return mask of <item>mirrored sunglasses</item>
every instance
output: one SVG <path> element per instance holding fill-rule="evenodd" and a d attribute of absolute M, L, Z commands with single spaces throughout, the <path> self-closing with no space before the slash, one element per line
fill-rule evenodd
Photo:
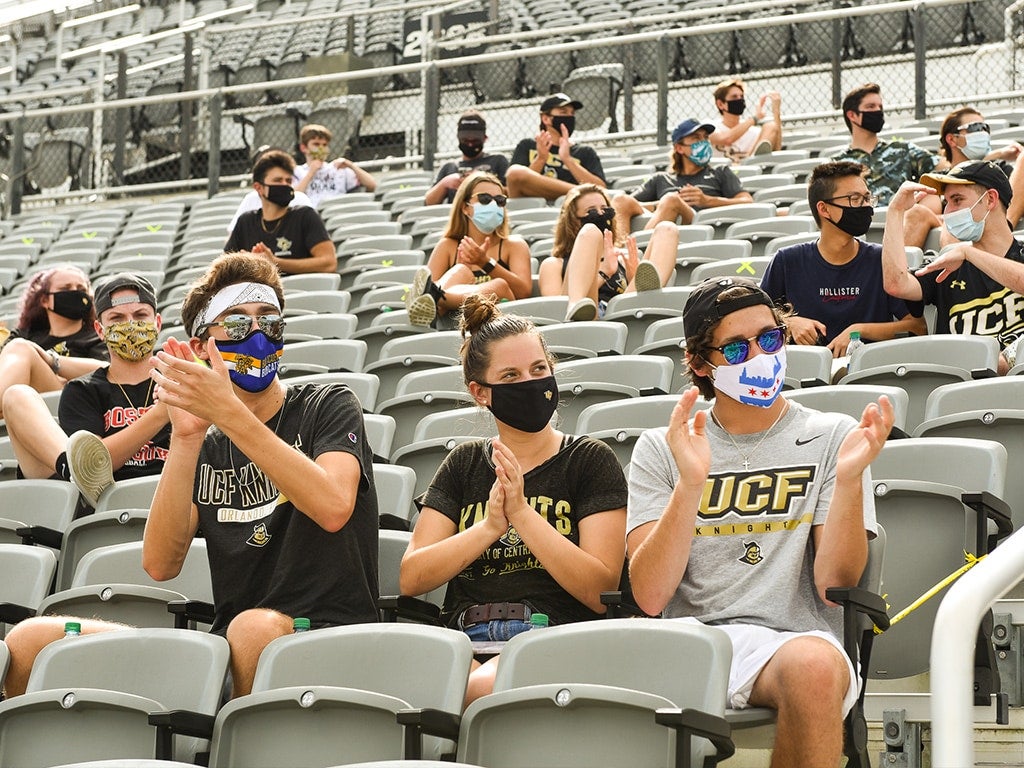
<path fill-rule="evenodd" d="M 253 320 L 255 320 L 259 329 L 270 339 L 276 341 L 283 339 L 284 329 L 286 324 L 282 316 L 277 314 L 253 316 L 242 314 L 230 314 L 218 322 L 206 323 L 201 325 L 197 330 L 196 335 L 200 334 L 212 327 L 219 326 L 223 328 L 230 340 L 239 341 L 249 335 L 252 327 Z"/>
<path fill-rule="evenodd" d="M 751 342 L 755 342 L 762 351 L 768 354 L 773 354 L 779 351 L 785 343 L 785 326 L 778 326 L 747 339 L 733 341 L 718 347 L 709 347 L 721 353 L 729 365 L 739 364 L 747 360 L 750 352 Z"/>

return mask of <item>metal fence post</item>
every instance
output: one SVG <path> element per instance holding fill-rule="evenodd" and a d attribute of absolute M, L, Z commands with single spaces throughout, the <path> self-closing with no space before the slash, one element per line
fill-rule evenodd
<path fill-rule="evenodd" d="M 636 44 L 628 44 L 622 49 L 624 69 L 624 75 L 622 88 L 623 110 L 623 131 L 632 131 L 634 126 L 633 117 L 633 86 L 635 75 L 635 58 Z M 627 34 L 632 34 L 636 29 L 630 24 L 623 31 Z"/>
<path fill-rule="evenodd" d="M 189 99 L 183 99 L 181 103 L 181 124 L 179 137 L 180 145 L 180 179 L 192 179 L 191 167 L 192 151 L 192 120 L 194 112 L 194 102 Z M 195 89 L 193 65 L 193 38 L 191 33 L 184 33 L 184 68 L 183 91 L 187 93 Z"/>
<path fill-rule="evenodd" d="M 926 93 L 926 13 L 923 5 L 916 5 L 913 10 L 914 26 L 915 81 L 915 119 L 920 120 L 926 118 L 926 108 L 927 104 Z"/>
<path fill-rule="evenodd" d="M 114 145 L 112 162 L 113 166 L 113 182 L 115 186 L 123 185 L 124 179 L 125 147 L 128 129 L 127 110 L 123 106 L 114 110 Z M 126 98 L 127 70 L 127 55 L 122 51 L 117 55 L 118 65 L 116 87 L 116 100 L 122 100 Z M 109 119 L 111 115 L 105 114 L 104 120 Z"/>
<path fill-rule="evenodd" d="M 25 118 L 23 114 L 13 121 L 11 185 L 10 213 L 15 216 L 21 212 L 21 203 L 23 187 L 25 180 L 25 165 L 24 148 Z"/>
<path fill-rule="evenodd" d="M 219 90 L 209 97 L 208 105 L 209 125 L 208 170 L 208 197 L 214 197 L 219 191 L 219 181 L 221 166 L 221 136 L 223 96 Z"/>
<path fill-rule="evenodd" d="M 433 172 L 434 168 L 434 157 L 437 150 L 438 122 L 440 95 L 439 83 L 440 79 L 438 68 L 435 63 L 431 63 L 423 72 L 424 115 L 423 144 L 422 150 L 424 170 Z"/>
<path fill-rule="evenodd" d="M 674 42 L 666 35 L 662 35 L 658 40 L 657 73 L 657 123 L 655 127 L 656 142 L 660 146 L 666 146 L 668 142 L 667 124 L 668 120 L 668 62 L 672 59 L 670 47 Z"/>
<path fill-rule="evenodd" d="M 831 24 L 832 46 L 831 69 L 832 97 L 832 104 L 835 109 L 840 109 L 842 104 L 841 61 L 842 22 L 837 18 L 832 20 Z M 841 0 L 834 0 L 832 9 L 839 9 L 841 5 Z"/>

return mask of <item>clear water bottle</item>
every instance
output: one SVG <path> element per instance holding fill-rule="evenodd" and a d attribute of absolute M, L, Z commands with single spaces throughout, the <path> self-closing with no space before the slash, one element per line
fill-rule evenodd
<path fill-rule="evenodd" d="M 861 340 L 859 331 L 852 331 L 850 334 L 850 338 L 847 349 L 847 354 L 849 361 L 848 368 L 852 369 L 856 357 L 866 344 Z"/>
<path fill-rule="evenodd" d="M 64 630 L 65 637 L 78 637 L 81 633 L 81 626 L 80 622 L 74 622 L 70 621 L 65 623 Z"/>
<path fill-rule="evenodd" d="M 530 630 L 545 628 L 549 627 L 549 618 L 547 614 L 539 613 L 532 613 L 530 620 Z"/>
<path fill-rule="evenodd" d="M 306 632 L 310 630 L 310 619 L 303 617 L 298 617 L 293 620 L 293 632 L 297 633 L 300 632 Z"/>

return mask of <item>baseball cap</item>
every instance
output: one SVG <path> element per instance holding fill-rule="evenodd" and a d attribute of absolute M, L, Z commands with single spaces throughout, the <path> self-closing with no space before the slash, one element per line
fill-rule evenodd
<path fill-rule="evenodd" d="M 94 296 L 95 308 L 97 316 L 106 310 L 118 305 L 135 302 L 148 304 L 155 309 L 157 305 L 153 286 L 145 277 L 128 272 L 121 272 L 100 279 L 94 286 Z M 135 294 L 113 298 L 113 293 L 126 289 L 133 289 Z"/>
<path fill-rule="evenodd" d="M 583 105 L 580 101 L 571 99 L 566 93 L 555 93 L 547 97 L 542 103 L 540 109 L 541 113 L 548 113 L 553 109 L 559 107 L 571 106 L 576 110 L 582 109 Z"/>
<path fill-rule="evenodd" d="M 686 137 L 701 129 L 705 130 L 709 134 L 715 130 L 715 126 L 709 123 L 703 123 L 695 119 L 687 119 L 682 122 L 673 130 L 671 138 L 673 143 L 677 143 Z"/>
<path fill-rule="evenodd" d="M 980 160 L 962 162 L 944 173 L 931 173 L 923 174 L 920 179 L 921 183 L 934 188 L 943 194 L 946 184 L 964 185 L 977 184 L 989 189 L 995 189 L 1004 207 L 1009 207 L 1012 196 L 1012 191 L 1006 174 L 996 165 L 989 161 Z"/>
<path fill-rule="evenodd" d="M 468 138 L 484 139 L 486 134 L 486 123 L 483 117 L 478 112 L 470 110 L 464 113 L 460 117 L 457 124 L 457 136 Z"/>
<path fill-rule="evenodd" d="M 770 297 L 753 281 L 740 277 L 713 277 L 705 280 L 692 291 L 686 301 L 683 310 L 683 318 L 684 334 L 686 338 L 701 336 L 711 327 L 727 315 L 737 310 L 752 306 L 763 305 L 774 310 L 774 305 Z M 740 286 L 751 289 L 752 293 L 738 297 L 719 301 L 720 294 L 729 289 Z"/>

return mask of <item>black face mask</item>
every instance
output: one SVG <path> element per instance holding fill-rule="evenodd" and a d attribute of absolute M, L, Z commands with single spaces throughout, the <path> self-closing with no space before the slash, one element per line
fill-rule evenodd
<path fill-rule="evenodd" d="M 272 203 L 282 207 L 288 207 L 291 202 L 294 198 L 294 190 L 292 186 L 287 184 L 271 184 L 265 185 L 266 191 L 266 199 Z"/>
<path fill-rule="evenodd" d="M 873 216 L 874 207 L 868 206 L 850 207 L 836 205 L 843 213 L 838 221 L 831 220 L 835 226 L 844 232 L 854 237 L 860 237 L 868 233 Z"/>
<path fill-rule="evenodd" d="M 511 383 L 487 385 L 491 387 L 491 404 L 488 409 L 496 419 L 513 428 L 524 432 L 535 433 L 541 431 L 550 421 L 557 407 L 559 396 L 554 375 L 543 378 Z"/>
<path fill-rule="evenodd" d="M 561 135 L 561 126 L 564 125 L 569 136 L 571 136 L 574 131 L 575 125 L 575 116 L 552 116 L 552 128 Z"/>
<path fill-rule="evenodd" d="M 468 143 L 460 142 L 458 146 L 463 155 L 467 158 L 473 159 L 480 155 L 483 149 L 483 143 Z"/>
<path fill-rule="evenodd" d="M 596 210 L 588 210 L 586 214 L 581 218 L 581 225 L 589 223 L 593 224 L 603 232 L 611 230 L 613 225 L 614 217 L 614 208 L 606 207 Z"/>
<path fill-rule="evenodd" d="M 873 133 L 877 133 L 881 131 L 884 125 L 884 115 L 882 110 L 863 112 L 860 113 L 862 118 L 861 127 L 866 130 Z"/>
<path fill-rule="evenodd" d="M 746 108 L 746 103 L 744 98 L 734 100 L 726 101 L 726 108 L 728 113 L 734 115 L 738 116 L 743 114 Z"/>
<path fill-rule="evenodd" d="M 90 311 L 92 304 L 92 299 L 86 291 L 78 290 L 65 290 L 51 293 L 53 301 L 53 311 L 57 314 L 68 319 L 79 320 L 86 318 Z"/>

